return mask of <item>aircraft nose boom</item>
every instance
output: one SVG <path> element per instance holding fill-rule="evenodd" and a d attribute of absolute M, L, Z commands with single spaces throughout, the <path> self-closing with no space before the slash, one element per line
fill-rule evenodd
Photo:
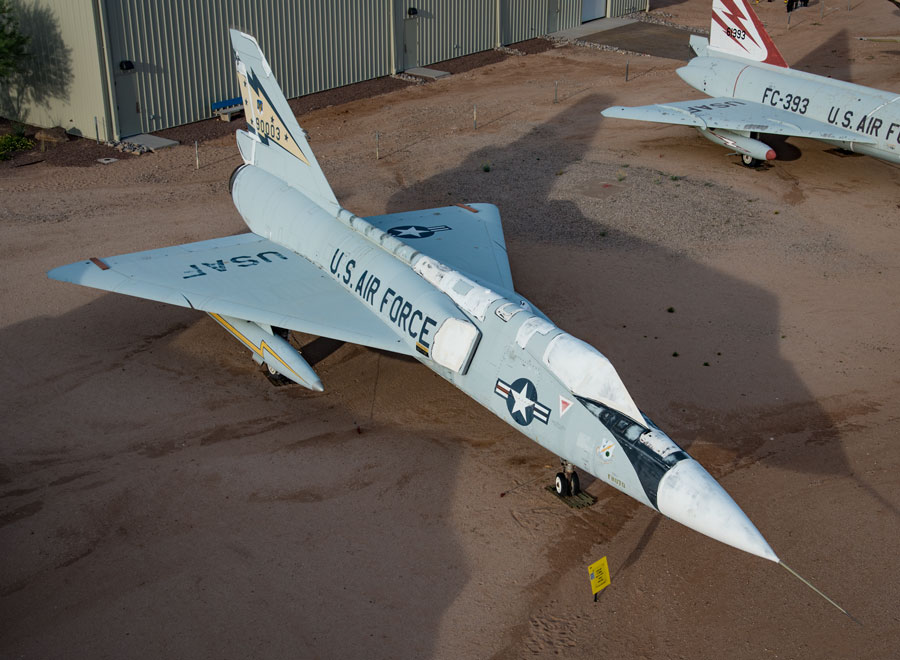
<path fill-rule="evenodd" d="M 686 459 L 679 462 L 663 476 L 659 484 L 657 504 L 662 514 L 705 535 L 752 554 L 779 563 L 777 556 L 754 525 L 728 494 L 696 460 Z"/>

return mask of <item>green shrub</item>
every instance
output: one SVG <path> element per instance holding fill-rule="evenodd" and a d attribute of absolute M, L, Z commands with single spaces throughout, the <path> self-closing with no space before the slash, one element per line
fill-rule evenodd
<path fill-rule="evenodd" d="M 34 142 L 27 138 L 13 134 L 10 134 L 0 137 L 0 160 L 7 160 L 11 158 L 16 151 L 28 150 L 34 147 Z"/>

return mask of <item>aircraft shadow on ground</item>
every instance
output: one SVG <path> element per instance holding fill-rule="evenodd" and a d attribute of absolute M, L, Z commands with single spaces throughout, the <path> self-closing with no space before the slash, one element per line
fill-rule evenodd
<path fill-rule="evenodd" d="M 798 160 L 802 155 L 802 150 L 796 145 L 789 142 L 790 136 L 777 135 L 773 134 L 765 134 L 762 139 L 767 144 L 775 151 L 777 160 L 786 162 Z"/>
<path fill-rule="evenodd" d="M 792 68 L 815 74 L 845 81 L 852 81 L 852 76 L 848 32 L 845 28 L 840 31 L 794 63 L 789 63 Z"/>
<path fill-rule="evenodd" d="M 323 396 L 297 388 L 272 388 L 233 339 L 199 312 L 115 294 L 105 294 L 60 316 L 35 318 L 0 330 L 5 377 L 0 394 L 6 411 L 0 424 L 4 442 L 0 457 L 0 547 L 5 548 L 1 615 L 18 632 L 0 644 L 0 655 L 52 657 L 63 646 L 87 657 L 142 655 L 305 657 L 369 655 L 386 640 L 396 657 L 429 657 L 445 612 L 467 581 L 466 559 L 449 523 L 460 455 L 466 443 L 449 428 L 423 433 L 355 422 L 369 411 L 378 354 L 361 350 L 339 366 L 353 390 L 330 388 Z M 26 366 L 17 348 L 24 336 L 42 349 L 42 360 Z M 318 344 L 319 369 L 328 369 L 331 348 L 330 340 Z M 73 647 L 82 626 L 107 632 Z M 434 392 L 422 392 L 421 400 L 435 407 Z M 389 407 L 389 393 L 378 392 L 379 403 Z M 73 286 L 47 280 L 47 287 Z M 391 418 L 383 409 L 375 419 Z"/>

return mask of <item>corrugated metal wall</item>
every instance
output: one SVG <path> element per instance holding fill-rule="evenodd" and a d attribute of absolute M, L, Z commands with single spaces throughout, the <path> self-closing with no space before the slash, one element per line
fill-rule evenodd
<path fill-rule="evenodd" d="M 609 0 L 609 10 L 607 16 L 611 18 L 620 17 L 638 11 L 645 11 L 649 10 L 649 0 Z"/>
<path fill-rule="evenodd" d="M 566 29 L 580 25 L 582 0 L 499 0 L 501 20 L 501 45 L 506 45 L 545 35 L 552 29 L 551 21 L 558 23 L 553 31 Z M 555 10 L 557 17 L 550 19 L 551 10 Z"/>
<path fill-rule="evenodd" d="M 559 24 L 557 29 L 561 30 L 579 26 L 581 23 L 581 14 L 582 0 L 558 0 L 559 8 Z"/>
<path fill-rule="evenodd" d="M 586 22 L 605 17 L 607 8 L 607 0 L 582 0 L 581 15 L 581 21 Z"/>
<path fill-rule="evenodd" d="M 104 0 L 121 133 L 147 132 L 210 117 L 210 104 L 239 95 L 227 31 L 232 26 L 256 36 L 288 98 L 391 74 L 390 0 L 303 0 L 266 0 L 253 2 L 244 0 Z M 123 71 L 119 65 L 123 61 L 133 62 L 135 69 Z"/>
<path fill-rule="evenodd" d="M 94 136 L 94 116 L 98 117 L 101 139 L 150 132 L 211 117 L 211 103 L 238 96 L 227 29 L 234 26 L 257 38 L 288 98 L 387 75 L 408 66 L 426 65 L 543 35 L 552 27 L 562 29 L 580 24 L 581 0 L 15 0 L 24 9 L 40 10 L 54 22 L 59 38 L 54 52 L 39 55 L 50 71 L 65 70 L 58 62 L 71 63 L 67 93 L 28 105 L 27 121 L 39 125 L 62 125 L 73 133 Z"/>
<path fill-rule="evenodd" d="M 506 33 L 499 35 L 502 43 L 512 43 L 547 33 L 548 0 L 303 0 L 192 0 L 101 0 L 105 9 L 105 27 L 109 37 L 114 106 L 118 106 L 117 129 L 121 135 L 152 131 L 209 117 L 211 103 L 237 96 L 226 29 L 234 26 L 256 36 L 288 98 L 386 75 L 404 68 L 403 48 L 415 49 L 414 61 L 419 67 L 498 46 L 497 8 L 508 16 Z M 553 0 L 559 7 L 558 30 L 580 24 L 580 0 Z M 122 70 L 120 62 L 133 62 L 135 68 Z"/>
<path fill-rule="evenodd" d="M 563 30 L 581 25 L 581 0 L 500 0 L 500 36 L 501 46 L 540 37 L 551 31 Z M 555 12 L 555 16 L 551 17 L 551 12 Z"/>
<path fill-rule="evenodd" d="M 533 38 L 545 34 L 547 30 L 548 6 L 548 0 L 501 0 L 501 45 L 506 45 Z"/>
<path fill-rule="evenodd" d="M 395 19 L 397 23 L 397 35 L 401 50 L 404 37 L 404 21 L 416 22 L 418 65 L 423 66 L 493 48 L 497 40 L 497 19 L 496 0 L 416 0 L 398 0 L 395 4 Z M 411 18 L 408 11 L 414 7 L 417 13 Z M 398 65 L 402 69 L 402 59 L 397 59 Z"/>
<path fill-rule="evenodd" d="M 13 9 L 19 20 L 20 30 L 30 37 L 29 51 L 34 57 L 37 66 L 29 77 L 28 94 L 20 105 L 14 101 L 19 90 L 12 85 L 5 86 L 0 95 L 12 97 L 10 107 L 3 101 L 2 114 L 10 118 L 45 127 L 61 126 L 74 134 L 92 138 L 96 137 L 94 117 L 98 119 L 98 131 L 101 139 L 107 139 L 105 94 L 98 39 L 92 0 L 70 0 L 66 2 L 55 2 L 44 0 L 13 2 Z"/>

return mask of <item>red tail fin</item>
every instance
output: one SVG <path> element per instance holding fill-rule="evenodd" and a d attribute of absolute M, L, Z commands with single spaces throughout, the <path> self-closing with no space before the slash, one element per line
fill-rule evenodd
<path fill-rule="evenodd" d="M 713 0 L 709 49 L 741 58 L 787 68 L 787 64 L 769 36 L 761 22 L 750 6 L 748 0 Z"/>

